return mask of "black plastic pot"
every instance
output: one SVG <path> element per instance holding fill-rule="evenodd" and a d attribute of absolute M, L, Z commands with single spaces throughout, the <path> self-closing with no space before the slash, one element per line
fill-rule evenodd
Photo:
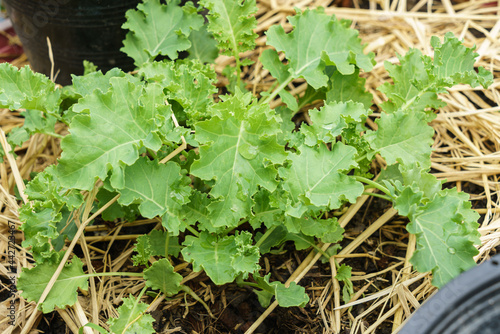
<path fill-rule="evenodd" d="M 398 334 L 495 334 L 500 333 L 500 254 L 482 264 L 464 273 L 446 285 L 419 308 Z"/>
<path fill-rule="evenodd" d="M 90 60 L 104 72 L 114 67 L 119 67 L 126 71 L 134 69 L 133 60 L 120 51 L 126 31 L 121 29 L 121 25 L 125 22 L 125 13 L 128 9 L 135 8 L 140 0 L 2 0 L 5 6 L 15 29 L 22 43 L 33 70 L 50 76 L 51 66 L 46 37 L 50 38 L 55 65 L 54 74 L 59 71 L 56 81 L 62 85 L 71 84 L 70 74 L 83 74 L 83 60 Z"/>

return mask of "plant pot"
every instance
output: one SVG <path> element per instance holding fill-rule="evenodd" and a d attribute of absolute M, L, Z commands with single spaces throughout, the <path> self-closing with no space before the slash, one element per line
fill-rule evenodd
<path fill-rule="evenodd" d="M 403 327 L 399 334 L 495 334 L 500 332 L 500 253 L 488 261 L 464 273 L 446 285 L 419 308 Z"/>
<path fill-rule="evenodd" d="M 134 69 L 133 60 L 120 51 L 126 31 L 121 29 L 121 25 L 125 22 L 125 13 L 128 9 L 135 8 L 140 0 L 2 0 L 12 21 L 14 28 L 22 43 L 33 70 L 50 76 L 51 70 L 51 64 L 47 42 L 47 36 L 50 40 L 54 61 L 54 75 L 58 72 L 56 82 L 66 85 L 71 83 L 71 74 L 83 75 L 83 61 L 88 60 L 94 63 L 98 68 L 104 72 L 114 67 L 119 67 L 126 71 Z"/>

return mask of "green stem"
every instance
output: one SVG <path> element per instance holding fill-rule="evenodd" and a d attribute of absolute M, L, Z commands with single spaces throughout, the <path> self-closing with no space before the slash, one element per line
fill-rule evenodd
<path fill-rule="evenodd" d="M 108 272 L 104 273 L 97 273 L 85 274 L 81 276 L 91 277 L 110 276 L 128 276 L 143 277 L 143 273 L 139 273 L 121 272 Z"/>
<path fill-rule="evenodd" d="M 252 282 L 242 281 L 237 283 L 243 285 L 244 285 L 257 289 L 268 292 L 274 295 L 275 295 L 275 293 L 274 289 L 265 288 L 257 284 Z"/>
<path fill-rule="evenodd" d="M 389 197 L 389 196 L 376 193 L 368 192 L 363 192 L 362 195 L 369 195 L 375 197 L 381 198 L 392 202 L 393 200 L 393 198 Z"/>
<path fill-rule="evenodd" d="M 260 247 L 263 242 L 270 236 L 275 229 L 276 229 L 277 225 L 275 225 L 268 229 L 267 230 L 256 243 L 255 245 L 256 247 Z"/>
<path fill-rule="evenodd" d="M 143 289 L 141 291 L 136 301 L 139 302 L 143 295 L 147 289 L 148 288 L 146 284 Z"/>
<path fill-rule="evenodd" d="M 333 258 L 333 260 L 337 271 L 340 267 L 340 266 L 335 258 Z"/>
<path fill-rule="evenodd" d="M 165 239 L 165 256 L 167 259 L 169 254 L 168 252 L 169 244 L 170 234 L 168 231 Z"/>
<path fill-rule="evenodd" d="M 181 285 L 181 290 L 188 294 L 203 306 L 207 311 L 211 318 L 215 318 L 207 304 L 195 293 L 192 289 L 185 285 Z"/>
<path fill-rule="evenodd" d="M 241 81 L 241 60 L 240 62 L 239 54 L 237 50 L 235 50 L 234 53 L 234 55 L 236 63 L 236 74 L 237 82 L 236 87 L 240 87 Z"/>
<path fill-rule="evenodd" d="M 292 117 L 294 116 L 301 111 L 302 108 L 316 100 L 320 100 L 314 95 L 313 94 L 310 98 L 306 99 L 303 100 L 298 106 L 297 110 L 293 112 Z"/>
<path fill-rule="evenodd" d="M 237 61 L 237 66 L 238 66 L 236 70 L 237 81 L 236 86 L 237 87 L 239 88 L 241 84 L 241 70 L 239 66 L 240 66 Z"/>
<path fill-rule="evenodd" d="M 288 85 L 293 79 L 292 75 L 290 75 L 272 92 L 262 103 L 268 103 L 274 99 L 284 88 L 288 86 Z"/>
<path fill-rule="evenodd" d="M 266 92 L 267 94 L 271 94 L 271 92 L 275 89 L 278 84 L 278 81 L 274 81 Z"/>
<path fill-rule="evenodd" d="M 126 333 L 128 328 L 134 324 L 137 321 L 144 315 L 144 312 L 141 312 L 141 313 L 138 317 L 134 319 L 126 325 L 125 330 L 124 329 L 123 333 Z M 148 287 L 147 288 L 147 284 L 141 291 L 138 297 L 135 301 L 134 309 L 136 306 L 140 301 L 140 300 Z"/>
<path fill-rule="evenodd" d="M 228 228 L 223 231 L 220 233 L 218 234 L 222 237 L 226 236 L 227 235 L 236 229 L 240 226 L 248 222 L 249 221 L 249 217 L 238 222 L 238 225 L 235 227 Z"/>
<path fill-rule="evenodd" d="M 155 159 L 158 159 L 157 154 L 152 150 L 148 148 L 147 149 L 148 153 Z"/>
<path fill-rule="evenodd" d="M 365 154 L 357 158 L 355 161 L 358 163 L 366 158 L 367 158 L 367 153 L 365 153 Z"/>
<path fill-rule="evenodd" d="M 193 228 L 193 227 L 188 225 L 188 226 L 185 228 L 189 231 L 194 235 L 197 237 L 199 237 L 200 233 Z"/>
<path fill-rule="evenodd" d="M 318 252 L 324 256 L 328 260 L 330 259 L 330 255 L 329 255 L 319 247 L 317 245 L 313 244 L 310 245 Z"/>
<path fill-rule="evenodd" d="M 420 92 L 415 96 L 409 100 L 399 109 L 404 110 L 405 110 L 416 100 L 421 98 L 428 90 L 432 85 L 430 85 L 422 89 L 420 89 Z"/>
<path fill-rule="evenodd" d="M 53 132 L 45 132 L 45 134 L 59 139 L 63 139 L 65 137 L 61 135 Z"/>
<path fill-rule="evenodd" d="M 362 182 L 371 186 L 385 193 L 386 195 L 391 196 L 391 194 L 389 190 L 387 188 L 376 182 L 367 178 L 366 178 L 359 176 L 353 176 L 357 181 Z"/>
<path fill-rule="evenodd" d="M 300 238 L 302 240 L 308 244 L 316 250 L 316 251 L 324 256 L 325 256 L 326 259 L 330 259 L 330 255 L 329 255 L 314 243 L 307 240 L 301 237 L 300 235 L 296 234 L 296 237 Z"/>
<path fill-rule="evenodd" d="M 261 287 L 257 284 L 252 282 L 242 281 L 238 283 L 244 285 L 249 286 L 255 288 L 263 289 L 261 288 L 263 287 Z"/>

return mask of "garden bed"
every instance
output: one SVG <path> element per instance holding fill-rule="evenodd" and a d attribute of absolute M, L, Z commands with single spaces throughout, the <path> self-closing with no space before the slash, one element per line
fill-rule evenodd
<path fill-rule="evenodd" d="M 274 304 L 262 309 L 254 292 L 235 283 L 217 286 L 202 272 L 195 272 L 190 264 L 179 261 L 174 263 L 175 269 L 183 278 L 182 284 L 189 286 L 209 307 L 214 317 L 210 317 L 205 308 L 188 294 L 180 293 L 171 297 L 145 297 L 150 305 L 148 312 L 155 318 L 154 330 L 163 333 L 395 333 L 416 308 L 435 292 L 430 274 L 415 272 L 409 261 L 415 249 L 415 241 L 405 229 L 407 218 L 398 217 L 397 212 L 384 200 L 363 195 L 341 218 L 349 222 L 345 227 L 345 239 L 341 242 L 342 250 L 334 259 L 352 267 L 353 294 L 347 308 L 342 306 L 339 284 L 329 263 L 320 261 L 321 254 L 311 249 L 297 251 L 288 244 L 278 251 L 263 255 L 260 261 L 263 274 L 271 273 L 272 280 L 284 283 L 294 281 L 305 288 L 310 300 L 305 307 L 279 308 Z M 267 90 L 274 80 L 258 60 L 265 46 L 265 32 L 271 25 L 282 24 L 287 32 L 291 27 L 285 19 L 297 7 L 303 9 L 324 5 L 326 13 L 351 20 L 367 50 L 375 53 L 377 63 L 371 72 L 362 75 L 366 80 L 366 88 L 374 97 L 373 114 L 367 119 L 367 127 L 374 129 L 380 112 L 377 106 L 386 99 L 375 89 L 390 79 L 383 61 L 398 63 L 395 53 L 404 54 L 410 48 L 420 49 L 423 54 L 432 55 L 431 36 L 443 37 L 450 30 L 469 47 L 476 46 L 479 56 L 477 64 L 494 73 L 494 83 L 487 89 L 456 86 L 441 98 L 449 105 L 440 109 L 431 124 L 435 131 L 431 171 L 440 180 L 446 179 L 445 188 L 456 188 L 471 195 L 472 208 L 480 214 L 481 246 L 475 260 L 480 263 L 500 250 L 500 200 L 498 196 L 500 188 L 500 96 L 498 92 L 500 7 L 490 1 L 453 2 L 411 1 L 352 2 L 347 1 L 258 1 L 257 49 L 244 55 L 257 62 L 244 70 L 244 81 L 249 91 L 258 92 Z M 29 329 L 39 329 L 49 333 L 75 332 L 88 320 L 106 328 L 106 320 L 116 315 L 122 298 L 130 294 L 137 296 L 145 286 L 144 279 L 135 277 L 104 277 L 90 280 L 89 292 L 80 293 L 76 305 L 47 314 L 39 313 Z M 14 190 L 17 179 L 29 180 L 31 172 L 38 172 L 55 163 L 60 155 L 60 139 L 37 134 L 15 150 L 17 157 L 11 156 L 0 164 L 0 230 L 0 253 L 3 288 L 1 300 L 7 297 L 8 221 L 20 226 L 17 212 L 20 204 Z M 86 231 L 73 252 L 81 258 L 90 258 L 96 272 L 105 267 L 114 272 L 139 271 L 132 264 L 133 246 L 137 237 L 161 225 L 157 218 L 112 224 L 96 221 Z M 35 304 L 20 299 L 16 305 L 18 324 L 15 329 L 0 319 L 0 330 L 19 333 L 33 313 Z M 0 122 L 3 132 L 7 133 L 24 122 L 19 113 L 6 110 L 0 110 Z M 24 249 L 17 247 L 16 268 L 32 266 Z M 299 79 L 289 84 L 290 92 L 300 94 L 307 86 Z M 219 75 L 232 58 L 220 56 L 217 61 L 216 70 Z M 300 113 L 293 119 L 297 123 L 311 121 L 306 113 Z M 371 169 L 376 173 L 385 167 L 382 158 Z M 66 126 L 57 125 L 56 134 L 68 134 Z M 8 309 L 5 301 L 0 307 L 0 315 Z M 276 107 L 282 100 L 276 100 L 270 103 Z M 20 232 L 17 237 L 19 244 L 22 239 Z M 321 243 L 317 247 L 329 248 Z M 335 7 L 341 4 L 349 7 Z"/>

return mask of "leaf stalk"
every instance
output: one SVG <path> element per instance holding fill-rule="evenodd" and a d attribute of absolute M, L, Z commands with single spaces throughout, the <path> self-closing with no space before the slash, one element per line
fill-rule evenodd
<path fill-rule="evenodd" d="M 276 228 L 277 226 L 275 225 L 268 229 L 267 230 L 262 236 L 256 243 L 255 245 L 256 247 L 260 247 L 265 240 L 269 237 Z"/>
<path fill-rule="evenodd" d="M 185 285 L 181 285 L 181 290 L 188 294 L 198 302 L 206 309 L 208 313 L 211 318 L 216 319 L 216 318 L 212 313 L 210 309 L 206 303 L 195 293 L 192 289 Z"/>
<path fill-rule="evenodd" d="M 391 202 L 392 200 L 392 196 L 390 192 L 387 188 L 376 182 L 364 177 L 360 176 L 352 176 L 358 181 L 367 184 L 372 187 L 377 189 L 383 192 L 391 198 Z M 374 194 L 369 194 L 372 195 Z"/>
<path fill-rule="evenodd" d="M 282 82 L 264 101 L 262 101 L 263 104 L 268 103 L 274 99 L 281 91 L 287 87 L 290 82 L 294 79 L 292 75 L 290 74 L 287 78 L 287 79 Z"/>

